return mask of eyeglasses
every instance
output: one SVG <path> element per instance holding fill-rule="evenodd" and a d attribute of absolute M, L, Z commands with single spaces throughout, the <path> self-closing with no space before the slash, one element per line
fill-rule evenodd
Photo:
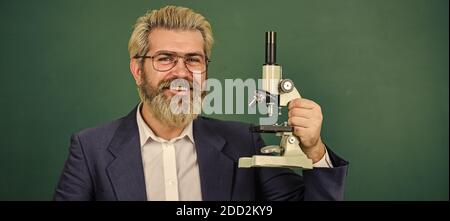
<path fill-rule="evenodd" d="M 183 56 L 178 54 L 174 52 L 163 51 L 151 56 L 145 56 L 147 55 L 141 56 L 137 55 L 132 58 L 136 58 L 134 59 L 141 58 L 147 58 L 152 59 L 152 64 L 154 69 L 158 71 L 163 72 L 168 71 L 172 69 L 178 64 L 179 58 L 183 59 L 185 66 L 189 72 L 194 73 L 205 73 L 207 69 L 207 66 L 210 61 L 207 57 L 201 54 L 195 53 L 188 53 Z"/>

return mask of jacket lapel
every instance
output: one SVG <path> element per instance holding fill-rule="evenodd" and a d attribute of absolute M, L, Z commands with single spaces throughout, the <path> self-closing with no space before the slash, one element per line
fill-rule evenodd
<path fill-rule="evenodd" d="M 140 146 L 139 135 L 136 119 L 136 113 L 137 107 L 123 119 L 116 132 L 108 148 L 115 158 L 106 169 L 118 201 L 119 200 L 131 201 L 138 200 L 147 201 L 145 183 Z M 208 201 L 216 200 L 221 201 L 226 201 L 231 200 L 233 177 L 236 165 L 232 159 L 222 152 L 227 141 L 214 130 L 208 127 L 207 122 L 201 116 L 193 123 L 193 133 L 194 137 L 200 176 L 202 196 L 203 200 Z"/>
<path fill-rule="evenodd" d="M 223 149 L 227 141 L 213 129 L 208 127 L 206 120 L 200 117 L 194 121 L 193 128 L 193 132 L 197 154 L 201 185 L 202 196 L 203 200 L 209 201 L 213 200 L 217 201 L 227 201 L 231 199 L 233 178 L 235 167 L 234 161 L 222 152 Z"/>
<path fill-rule="evenodd" d="M 115 158 L 107 168 L 107 172 L 118 200 L 123 200 L 127 201 L 136 200 L 147 200 L 146 194 L 145 183 L 140 146 L 138 129 L 136 119 L 136 108 L 123 119 L 114 136 L 108 148 Z"/>

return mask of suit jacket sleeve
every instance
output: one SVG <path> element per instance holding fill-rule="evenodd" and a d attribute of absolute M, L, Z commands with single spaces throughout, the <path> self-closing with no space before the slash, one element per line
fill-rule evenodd
<path fill-rule="evenodd" d="M 290 169 L 272 168 L 259 168 L 259 181 L 261 184 L 260 189 L 263 199 L 272 201 L 301 200 L 309 201 L 312 200 L 326 201 L 324 200 L 343 200 L 344 193 L 345 179 L 347 172 L 348 162 L 347 162 L 338 156 L 327 147 L 328 152 L 334 168 L 315 168 L 311 170 L 303 170 L 303 176 L 302 176 Z M 259 134 L 253 136 L 256 150 L 258 153 L 260 148 L 266 145 Z"/>
<path fill-rule="evenodd" d="M 80 139 L 76 134 L 71 137 L 71 144 L 68 159 L 67 159 L 54 195 L 54 200 L 85 201 L 93 199 L 92 192 L 92 184 L 88 166 Z"/>

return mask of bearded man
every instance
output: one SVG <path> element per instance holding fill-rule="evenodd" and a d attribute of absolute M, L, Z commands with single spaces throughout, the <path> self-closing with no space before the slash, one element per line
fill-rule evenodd
<path fill-rule="evenodd" d="M 203 95 L 192 90 L 202 86 L 206 79 L 208 62 L 211 54 L 213 39 L 211 27 L 208 21 L 201 15 L 188 8 L 173 6 L 167 6 L 157 10 L 150 11 L 136 21 L 129 43 L 130 69 L 138 89 L 141 101 L 127 116 L 99 127 L 87 129 L 73 135 L 71 141 L 70 152 L 54 194 L 54 200 L 162 200 L 179 201 L 218 200 L 222 201 L 237 200 L 343 200 L 344 182 L 347 171 L 347 162 L 336 155 L 323 143 L 320 134 L 322 122 L 322 113 L 319 105 L 309 99 L 297 99 L 289 103 L 289 125 L 294 128 L 294 133 L 300 140 L 303 152 L 313 161 L 314 170 L 305 170 L 302 176 L 288 169 L 274 168 L 249 168 L 241 169 L 237 167 L 239 158 L 258 154 L 261 147 L 265 146 L 260 136 L 249 131 L 250 125 L 236 122 L 227 122 L 199 116 L 196 110 Z"/>

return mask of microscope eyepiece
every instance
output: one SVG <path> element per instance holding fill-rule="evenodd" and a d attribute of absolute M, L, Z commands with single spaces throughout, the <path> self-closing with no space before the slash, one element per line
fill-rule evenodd
<path fill-rule="evenodd" d="M 276 64 L 276 32 L 270 31 L 268 32 L 266 32 L 265 55 L 265 64 L 267 65 L 271 65 Z"/>

